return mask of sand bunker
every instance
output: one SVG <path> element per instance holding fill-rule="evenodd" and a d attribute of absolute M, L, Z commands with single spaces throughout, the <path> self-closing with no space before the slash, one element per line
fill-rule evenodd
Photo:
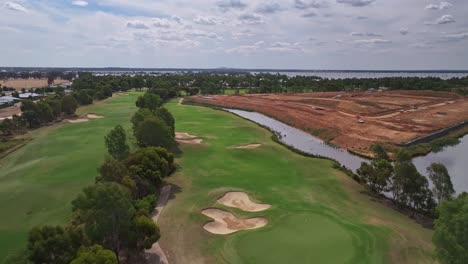
<path fill-rule="evenodd" d="M 251 212 L 256 212 L 263 211 L 268 209 L 272 206 L 268 204 L 261 204 L 253 202 L 252 202 L 247 194 L 243 192 L 228 192 L 221 198 L 217 200 L 220 203 L 226 206 L 240 209 L 244 211 Z"/>
<path fill-rule="evenodd" d="M 225 235 L 233 233 L 239 231 L 244 230 L 248 230 L 260 228 L 266 226 L 268 223 L 267 219 L 262 217 L 245 219 L 238 218 L 232 214 L 228 212 L 222 210 L 216 209 L 207 209 L 202 211 L 203 214 L 209 217 L 214 219 L 214 221 L 208 223 L 203 226 L 204 229 L 211 233 L 216 234 Z"/>
<path fill-rule="evenodd" d="M 93 114 L 87 114 L 87 118 L 92 119 L 99 119 L 104 117 L 99 115 Z"/>
<path fill-rule="evenodd" d="M 179 143 L 192 144 L 201 144 L 203 140 L 203 139 L 198 138 L 197 136 L 182 132 L 176 132 L 175 135 L 176 139 Z"/>
<path fill-rule="evenodd" d="M 203 140 L 201 139 L 184 140 L 182 140 L 178 139 L 176 140 L 180 143 L 191 144 L 201 144 Z"/>
<path fill-rule="evenodd" d="M 89 120 L 90 119 L 82 118 L 78 118 L 80 119 L 66 120 L 70 123 L 79 123 L 88 122 Z"/>
<path fill-rule="evenodd" d="M 254 149 L 259 147 L 263 145 L 260 144 L 250 144 L 246 145 L 243 145 L 234 147 L 237 149 Z"/>
<path fill-rule="evenodd" d="M 197 136 L 182 132 L 177 132 L 175 133 L 176 139 L 187 140 L 193 139 L 197 138 Z"/>

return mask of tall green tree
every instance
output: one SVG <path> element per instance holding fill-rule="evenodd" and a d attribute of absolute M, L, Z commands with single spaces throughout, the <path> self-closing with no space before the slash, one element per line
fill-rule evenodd
<path fill-rule="evenodd" d="M 121 160 L 125 159 L 128 155 L 130 149 L 126 141 L 126 135 L 125 131 L 121 125 L 118 125 L 108 133 L 105 137 L 105 142 L 108 152 L 111 156 L 117 160 Z"/>
<path fill-rule="evenodd" d="M 100 244 L 110 249 L 119 257 L 122 252 L 126 247 L 126 242 L 130 234 L 133 222 L 133 218 L 135 215 L 135 211 L 129 191 L 123 187 L 115 183 L 105 183 L 87 187 L 72 203 L 72 209 L 76 217 L 84 226 L 84 230 L 93 243 Z"/>
<path fill-rule="evenodd" d="M 445 200 L 450 199 L 455 193 L 455 191 L 452 184 L 451 179 L 446 167 L 440 163 L 432 163 L 427 169 L 429 177 L 434 185 L 432 189 L 434 196 L 439 204 Z"/>
<path fill-rule="evenodd" d="M 79 250 L 78 255 L 70 264 L 117 264 L 118 262 L 117 258 L 114 252 L 111 251 L 104 248 L 100 245 L 95 245 L 89 248 L 83 248 Z"/>
<path fill-rule="evenodd" d="M 175 120 L 171 113 L 165 108 L 164 107 L 160 107 L 156 112 L 156 115 L 160 117 L 166 124 L 171 130 L 172 134 L 175 135 Z"/>
<path fill-rule="evenodd" d="M 138 193 L 137 197 L 141 198 L 155 193 L 157 187 L 161 184 L 162 180 L 170 174 L 174 169 L 174 158 L 172 154 L 168 153 L 165 148 L 149 147 L 147 148 L 143 148 L 130 155 L 125 162 L 127 168 L 128 168 L 130 176 L 136 182 Z"/>
<path fill-rule="evenodd" d="M 158 108 L 162 106 L 163 102 L 163 100 L 157 95 L 150 93 L 145 93 L 144 95 L 139 97 L 136 102 L 136 106 L 140 108 L 146 108 L 150 110 L 150 111 L 154 113 Z"/>
<path fill-rule="evenodd" d="M 154 116 L 154 117 L 147 118 L 142 121 L 138 123 L 135 129 L 134 134 L 137 140 L 139 146 L 144 147 L 160 147 L 169 148 L 175 144 L 175 140 L 174 135 L 172 131 L 163 120 L 158 117 Z"/>
<path fill-rule="evenodd" d="M 375 161 L 376 160 L 389 160 L 389 158 L 387 152 L 384 147 L 380 144 L 375 144 L 371 146 L 371 150 L 373 151 Z"/>
<path fill-rule="evenodd" d="M 427 212 L 432 212 L 434 204 L 432 194 L 429 189 L 428 184 L 428 180 L 418 172 L 411 159 L 411 155 L 405 150 L 401 150 L 396 155 L 396 159 L 394 167 L 394 173 L 392 190 L 393 192 L 395 202 L 400 205 L 410 207 L 416 210 L 421 210 Z"/>
<path fill-rule="evenodd" d="M 436 247 L 436 255 L 441 264 L 463 264 L 467 263 L 468 259 L 468 193 L 463 193 L 453 200 L 446 200 L 436 208 L 439 216 L 435 223 L 435 231 L 433 237 L 433 241 Z"/>
<path fill-rule="evenodd" d="M 77 251 L 80 246 L 80 241 L 72 234 L 59 226 L 46 226 L 34 228 L 29 232 L 28 239 L 28 246 L 27 244 L 29 260 L 34 263 L 43 264 L 67 264 L 74 259 Z"/>
<path fill-rule="evenodd" d="M 357 172 L 361 177 L 369 188 L 372 193 L 380 194 L 385 191 L 390 191 L 390 185 L 391 179 L 393 175 L 393 167 L 391 163 L 386 160 L 382 159 L 380 160 L 375 160 L 370 164 L 366 163 L 362 163 L 361 167 L 359 168 Z"/>
<path fill-rule="evenodd" d="M 69 95 L 67 95 L 62 98 L 62 110 L 65 114 L 69 115 L 73 115 L 78 107 L 78 104 L 76 100 L 73 96 Z"/>

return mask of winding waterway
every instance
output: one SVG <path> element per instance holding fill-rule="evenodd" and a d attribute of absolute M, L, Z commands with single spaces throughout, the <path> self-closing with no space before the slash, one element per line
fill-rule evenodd
<path fill-rule="evenodd" d="M 321 140 L 303 131 L 283 123 L 279 121 L 259 113 L 240 110 L 226 109 L 225 110 L 266 127 L 273 131 L 277 132 L 280 136 L 280 140 L 287 145 L 304 152 L 314 155 L 333 159 L 355 172 L 360 167 L 361 162 L 370 161 L 353 154 L 343 149 L 333 147 L 325 143 Z M 414 158 L 413 161 L 419 172 L 424 175 L 427 174 L 426 170 L 429 165 L 434 162 L 438 162 L 444 164 L 447 168 L 452 179 L 452 182 L 457 193 L 460 193 L 464 191 L 468 192 L 468 135 L 461 139 L 461 143 L 455 146 L 447 147 L 443 151 L 436 153 L 431 153 L 425 156 Z"/>

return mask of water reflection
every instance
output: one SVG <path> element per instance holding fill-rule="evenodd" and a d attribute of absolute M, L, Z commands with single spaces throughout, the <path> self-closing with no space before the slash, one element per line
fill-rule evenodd
<path fill-rule="evenodd" d="M 286 144 L 304 152 L 315 155 L 333 159 L 355 172 L 360 166 L 361 162 L 370 161 L 339 148 L 335 148 L 326 144 L 321 140 L 305 132 L 259 113 L 240 110 L 228 109 L 224 109 L 230 112 L 264 126 L 280 134 L 281 136 L 280 140 Z M 454 189 L 459 193 L 464 191 L 468 191 L 468 173 L 464 173 L 468 171 L 468 135 L 461 139 L 461 143 L 455 146 L 449 147 L 438 153 L 430 153 L 428 156 L 418 157 L 413 160 L 415 165 L 420 173 L 426 175 L 426 168 L 433 162 L 443 163 L 447 168 L 452 178 Z"/>

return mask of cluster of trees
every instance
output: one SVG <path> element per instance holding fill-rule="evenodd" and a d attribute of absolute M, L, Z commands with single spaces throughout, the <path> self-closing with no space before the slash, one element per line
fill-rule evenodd
<path fill-rule="evenodd" d="M 175 145 L 175 120 L 169 111 L 163 107 L 163 101 L 158 95 L 148 92 L 139 97 L 136 104 L 139 109 L 134 115 L 131 120 L 133 127 L 134 135 L 140 147 L 149 147 L 154 146 L 158 147 L 171 148 Z"/>
<path fill-rule="evenodd" d="M 22 100 L 21 104 L 22 116 L 15 115 L 12 119 L 5 119 L 0 124 L 0 136 L 6 137 L 11 136 L 16 132 L 29 128 L 36 128 L 62 118 L 64 116 L 70 116 L 74 114 L 78 106 L 77 102 L 73 96 L 68 95 L 61 98 L 48 98 L 35 102 L 31 100 Z"/>
<path fill-rule="evenodd" d="M 373 148 L 375 159 L 370 163 L 362 163 L 357 172 L 361 182 L 365 184 L 372 193 L 379 195 L 389 191 L 393 196 L 393 200 L 398 206 L 408 208 L 427 215 L 434 216 L 434 210 L 436 205 L 442 203 L 444 200 L 451 199 L 455 192 L 452 185 L 449 173 L 443 164 L 435 163 L 431 164 L 427 169 L 429 177 L 434 187 L 430 188 L 428 179 L 419 173 L 414 165 L 410 154 L 404 149 L 396 153 L 396 158 L 394 164 L 390 161 L 385 149 L 380 145 L 374 145 Z"/>
<path fill-rule="evenodd" d="M 370 192 L 380 195 L 384 192 L 392 192 L 394 202 L 399 206 L 403 206 L 435 218 L 433 241 L 436 247 L 436 255 L 440 263 L 447 264 L 459 264 L 466 263 L 468 259 L 468 193 L 463 193 L 454 199 L 455 192 L 448 172 L 445 166 L 439 163 L 433 163 L 427 168 L 428 176 L 432 183 L 432 188 L 429 188 L 429 181 L 417 171 L 411 160 L 410 156 L 404 149 L 396 154 L 396 161 L 392 164 L 389 160 L 385 148 L 376 144 L 373 148 L 375 159 L 369 164 L 364 162 L 358 171 L 360 179 L 368 188 Z"/>
<path fill-rule="evenodd" d="M 161 238 L 159 229 L 150 216 L 156 205 L 156 191 L 163 184 L 163 179 L 171 174 L 175 170 L 174 156 L 165 149 L 167 142 L 161 139 L 157 131 L 169 131 L 170 135 L 174 134 L 174 120 L 171 115 L 162 105 L 162 100 L 156 95 L 148 93 L 138 99 L 137 104 L 140 108 L 132 120 L 136 135 L 139 127 L 151 121 L 157 121 L 157 125 L 153 126 L 155 130 L 147 133 L 144 137 L 150 144 L 139 142 L 140 148 L 132 153 L 127 142 L 127 136 L 123 127 L 119 125 L 112 129 L 105 137 L 105 143 L 110 157 L 98 168 L 99 174 L 96 178 L 96 184 L 88 187 L 72 202 L 72 219 L 66 227 L 54 226 L 47 226 L 35 228 L 30 231 L 26 256 L 33 263 L 79 264 L 92 263 L 142 263 L 144 250 L 149 248 Z M 135 116 L 141 116 L 142 118 L 137 123 Z"/>

